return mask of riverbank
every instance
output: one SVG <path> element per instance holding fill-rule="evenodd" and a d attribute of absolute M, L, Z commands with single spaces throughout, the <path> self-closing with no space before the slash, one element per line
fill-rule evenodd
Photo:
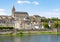
<path fill-rule="evenodd" d="M 55 32 L 51 31 L 53 32 L 47 31 L 30 31 L 26 33 L 24 32 L 21 34 L 36 34 L 34 35 L 43 34 L 60 34 L 60 32 L 56 33 L 58 32 Z"/>
<path fill-rule="evenodd" d="M 43 32 L 36 31 L 34 32 L 22 33 L 23 34 L 18 33 L 17 35 L 21 36 L 24 35 L 24 36 L 29 35 L 41 35 L 52 34 L 56 34 L 57 36 L 57 32 L 47 32 L 41 31 Z M 60 34 L 60 33 L 59 32 L 59 34 Z"/>
<path fill-rule="evenodd" d="M 12 33 L 4 34 L 0 34 L 1 35 L 12 36 L 18 36 L 29 35 L 36 35 L 47 34 L 60 34 L 60 32 L 56 32 L 50 31 L 21 31 L 17 33 Z"/>

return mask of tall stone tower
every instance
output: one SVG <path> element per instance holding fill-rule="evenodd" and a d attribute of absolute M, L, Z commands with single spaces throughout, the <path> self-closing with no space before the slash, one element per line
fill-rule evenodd
<path fill-rule="evenodd" d="M 12 16 L 14 19 L 15 8 L 13 5 L 12 12 Z"/>

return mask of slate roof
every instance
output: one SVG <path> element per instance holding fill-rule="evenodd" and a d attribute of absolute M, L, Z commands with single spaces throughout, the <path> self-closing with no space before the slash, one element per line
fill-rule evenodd
<path fill-rule="evenodd" d="M 28 13 L 26 12 L 16 12 L 13 14 L 27 14 L 28 16 Z"/>
<path fill-rule="evenodd" d="M 13 19 L 14 21 L 14 18 L 10 16 L 0 15 L 0 19 Z"/>

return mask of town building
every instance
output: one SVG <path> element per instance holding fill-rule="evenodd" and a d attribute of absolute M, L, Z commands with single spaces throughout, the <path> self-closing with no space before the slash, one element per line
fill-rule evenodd
<path fill-rule="evenodd" d="M 26 12 L 20 12 L 16 11 L 15 7 L 13 5 L 12 11 L 12 15 L 10 16 L 3 16 L 5 15 L 2 16 L 1 14 L 0 19 L 0 26 L 10 26 L 15 28 L 16 29 L 31 29 L 36 27 L 34 26 L 39 26 L 37 27 L 41 28 L 41 17 L 38 15 L 28 16 L 30 15 Z"/>
<path fill-rule="evenodd" d="M 12 26 L 10 27 L 14 26 L 14 18 L 10 16 L 6 16 L 2 15 L 0 17 L 0 26 Z"/>

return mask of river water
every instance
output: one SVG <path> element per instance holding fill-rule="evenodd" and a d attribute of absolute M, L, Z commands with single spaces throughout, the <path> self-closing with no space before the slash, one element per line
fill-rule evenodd
<path fill-rule="evenodd" d="M 0 42 L 60 42 L 60 35 L 31 35 L 29 36 L 0 36 Z"/>

